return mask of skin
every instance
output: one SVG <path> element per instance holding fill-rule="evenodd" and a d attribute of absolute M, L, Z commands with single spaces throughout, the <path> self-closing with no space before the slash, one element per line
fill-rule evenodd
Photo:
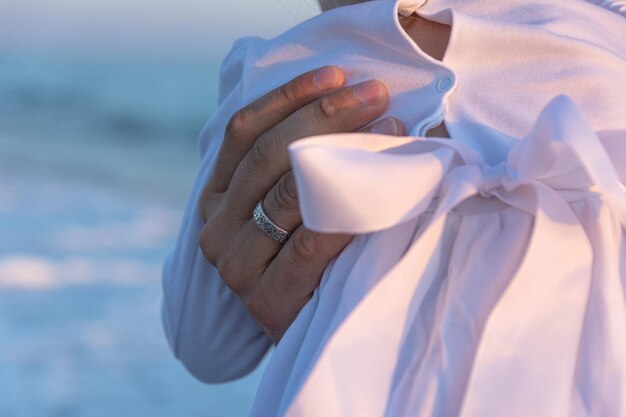
<path fill-rule="evenodd" d="M 235 292 L 272 341 L 277 343 L 317 287 L 327 265 L 353 239 L 350 235 L 316 233 L 302 226 L 294 178 L 289 163 L 287 146 L 295 140 L 318 134 L 364 131 L 392 135 L 405 135 L 405 129 L 401 122 L 391 116 L 373 125 L 368 125 L 384 112 L 388 104 L 388 90 L 381 82 L 374 80 L 346 87 L 345 73 L 339 68 L 329 65 L 301 75 L 236 112 L 228 123 L 214 169 L 201 195 L 200 211 L 205 223 L 201 235 L 200 246 L 206 259 L 217 268 L 223 281 Z M 450 31 L 437 33 L 430 27 L 426 30 L 422 19 L 409 17 L 400 23 L 411 37 L 428 38 L 425 34 L 438 34 L 437 38 L 419 46 L 433 57 L 442 56 Z M 258 228 L 251 217 L 255 206 L 261 199 L 267 217 L 282 228 L 293 232 L 292 237 L 283 244 L 274 241 Z M 320 0 L 323 10 L 349 3 L 341 0 Z M 440 136 L 448 136 L 441 126 L 432 130 Z"/>
<path fill-rule="evenodd" d="M 304 137 L 318 134 L 356 131 L 362 128 L 382 113 L 388 104 L 388 94 L 385 85 L 374 80 L 345 88 L 344 72 L 331 65 L 302 75 L 237 112 L 229 122 L 215 168 L 202 194 L 200 207 L 205 223 L 201 236 L 200 246 L 207 260 L 216 266 L 223 280 L 242 300 L 249 311 L 276 344 L 318 285 L 325 267 L 349 242 L 353 236 L 334 234 L 318 234 L 301 225 L 295 182 L 289 164 L 287 144 Z M 275 242 L 260 230 L 250 217 L 254 207 L 262 199 L 266 215 L 285 230 L 293 230 L 293 236 L 284 244 Z M 364 130 L 392 134 L 404 134 L 402 125 L 394 119 L 386 119 Z"/>

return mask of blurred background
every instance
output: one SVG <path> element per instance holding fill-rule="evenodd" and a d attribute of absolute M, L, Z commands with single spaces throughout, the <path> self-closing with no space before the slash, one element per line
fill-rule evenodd
<path fill-rule="evenodd" d="M 203 385 L 185 372 L 169 351 L 160 325 L 160 267 L 168 251 L 172 248 L 185 201 L 199 164 L 195 146 L 197 134 L 216 107 L 218 66 L 235 39 L 249 34 L 270 37 L 319 12 L 315 0 L 178 0 L 0 0 L 0 417 L 191 416 L 247 416 L 262 368 L 241 381 L 219 386 Z"/>

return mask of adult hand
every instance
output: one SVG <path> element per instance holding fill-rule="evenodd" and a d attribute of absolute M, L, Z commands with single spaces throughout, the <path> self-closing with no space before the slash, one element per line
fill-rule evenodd
<path fill-rule="evenodd" d="M 404 134 L 402 123 L 393 118 L 387 118 L 367 128 L 363 127 L 382 114 L 388 104 L 388 92 L 383 83 L 373 80 L 345 88 L 345 74 L 337 67 L 329 66 L 303 74 L 236 112 L 229 121 L 213 172 L 201 196 L 200 209 L 205 224 L 199 244 L 207 260 L 217 268 L 222 279 L 243 301 L 246 307 L 272 340 L 276 344 L 317 287 L 326 266 L 349 242 L 353 236 L 337 234 L 320 234 L 305 228 L 301 223 L 294 177 L 290 169 L 287 145 L 295 140 L 312 135 L 362 130 L 388 134 Z M 279 243 L 261 231 L 252 218 L 253 209 L 261 199 L 266 215 L 279 226 L 294 233 L 285 243 Z"/>

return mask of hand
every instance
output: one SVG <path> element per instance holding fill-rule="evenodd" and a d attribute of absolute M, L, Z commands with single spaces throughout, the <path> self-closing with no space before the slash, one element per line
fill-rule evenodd
<path fill-rule="evenodd" d="M 388 103 L 388 92 L 383 84 L 374 80 L 344 88 L 345 75 L 338 67 L 329 66 L 301 75 L 236 112 L 229 121 L 213 172 L 201 196 L 200 209 L 205 224 L 199 244 L 207 260 L 217 268 L 222 279 L 243 301 L 246 307 L 272 340 L 276 344 L 317 287 L 326 266 L 349 242 L 353 236 L 337 234 L 320 234 L 305 228 L 301 223 L 295 184 L 289 163 L 287 145 L 300 138 L 320 134 L 357 131 L 383 113 Z M 260 199 L 268 217 L 283 229 L 294 232 L 286 243 L 278 243 L 261 231 L 252 218 L 252 212 Z M 397 119 L 387 118 L 363 130 L 377 133 L 404 134 L 404 127 Z"/>

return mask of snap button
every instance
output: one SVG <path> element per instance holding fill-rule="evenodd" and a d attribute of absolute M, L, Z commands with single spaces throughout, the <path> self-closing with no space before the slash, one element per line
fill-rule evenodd
<path fill-rule="evenodd" d="M 435 87 L 438 92 L 443 93 L 444 93 L 450 90 L 453 85 L 453 81 L 452 77 L 448 76 L 444 76 L 438 80 Z"/>

